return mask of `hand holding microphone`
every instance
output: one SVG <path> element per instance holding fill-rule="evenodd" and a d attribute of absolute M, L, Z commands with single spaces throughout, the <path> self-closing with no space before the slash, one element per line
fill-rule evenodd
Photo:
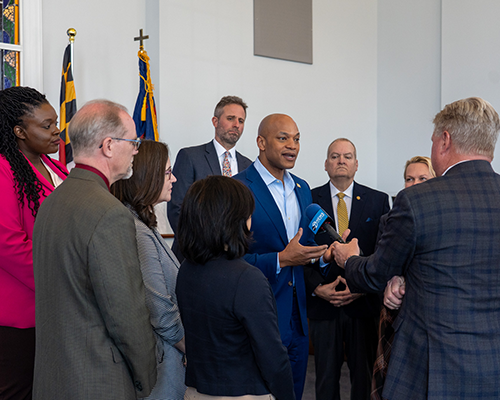
<path fill-rule="evenodd" d="M 334 258 L 336 262 L 340 267 L 344 268 L 345 261 L 352 255 L 363 255 L 357 243 L 357 239 L 353 239 L 350 243 L 346 244 L 346 240 L 350 232 L 350 229 L 345 231 L 342 236 L 332 227 L 333 221 L 329 215 L 318 205 L 313 203 L 306 208 L 306 215 L 310 222 L 309 227 L 315 234 L 319 231 L 326 231 L 333 240 L 334 241 L 323 256 L 324 262 L 332 262 Z"/>
<path fill-rule="evenodd" d="M 338 232 L 332 226 L 333 222 L 332 218 L 317 204 L 313 203 L 308 206 L 305 211 L 306 212 L 306 216 L 310 222 L 309 227 L 315 235 L 320 231 L 326 231 L 331 238 L 335 241 L 339 241 L 341 243 L 345 243 L 344 239 L 340 236 Z"/>

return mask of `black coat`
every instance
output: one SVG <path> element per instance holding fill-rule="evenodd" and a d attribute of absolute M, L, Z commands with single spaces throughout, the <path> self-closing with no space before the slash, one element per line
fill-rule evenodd
<path fill-rule="evenodd" d="M 388 195 L 384 193 L 359 184 L 354 182 L 352 203 L 349 223 L 350 235 L 347 239 L 357 238 L 361 249 L 365 255 L 373 254 L 376 243 L 380 218 L 389 211 Z M 344 270 L 332 262 L 325 278 L 317 269 L 305 268 L 305 275 L 308 306 L 308 318 L 322 320 L 335 319 L 339 315 L 340 309 L 320 298 L 311 294 L 318 285 L 333 282 L 340 275 L 345 278 Z M 378 317 L 380 310 L 380 300 L 378 296 L 371 294 L 360 298 L 345 306 L 344 310 L 347 315 L 354 318 Z M 328 183 L 312 190 L 313 202 L 318 204 L 334 219 L 330 189 L 330 184 Z M 332 244 L 332 239 L 325 233 L 318 233 L 315 238 L 317 244 Z M 344 285 L 340 284 L 337 290 L 344 290 Z"/>
<path fill-rule="evenodd" d="M 279 333 L 275 300 L 270 285 L 260 270 L 241 259 L 233 260 L 219 258 L 202 265 L 184 261 L 179 270 L 176 292 L 180 311 L 186 334 L 186 352 L 187 358 L 186 385 L 195 388 L 201 393 L 216 396 L 262 395 L 271 393 L 279 400 L 295 399 L 291 369 L 286 349 L 282 344 Z"/>

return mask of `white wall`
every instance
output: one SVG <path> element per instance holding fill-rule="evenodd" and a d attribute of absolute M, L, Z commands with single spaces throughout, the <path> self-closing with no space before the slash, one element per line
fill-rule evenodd
<path fill-rule="evenodd" d="M 376 187 L 377 142 L 376 133 L 377 107 L 377 78 L 376 69 L 377 47 L 377 2 L 373 0 L 336 1 L 326 0 L 313 2 L 313 65 L 309 65 L 253 56 L 253 1 L 211 0 L 109 0 L 105 2 L 67 0 L 62 8 L 60 0 L 43 0 L 44 90 L 54 107 L 58 110 L 62 55 L 67 42 L 66 30 L 72 26 L 78 31 L 74 49 L 74 71 L 78 105 L 95 98 L 108 98 L 125 104 L 132 113 L 138 89 L 137 42 L 132 41 L 142 26 L 151 37 L 145 44 L 150 57 L 159 117 L 161 139 L 169 144 L 174 156 L 181 147 L 203 143 L 213 138 L 214 133 L 211 121 L 214 106 L 222 96 L 229 94 L 239 95 L 249 104 L 248 117 L 245 132 L 237 148 L 253 160 L 258 154 L 255 139 L 258 124 L 263 117 L 274 112 L 287 113 L 295 119 L 302 134 L 301 152 L 294 172 L 308 181 L 314 187 L 328 180 L 323 168 L 327 144 L 339 136 L 347 136 L 357 144 L 360 162 L 357 180 Z"/>
<path fill-rule="evenodd" d="M 440 110 L 441 48 L 441 0 L 402 1 L 398 0 L 378 0 L 378 95 L 377 99 L 378 111 L 377 142 L 378 162 L 377 166 L 378 188 L 392 195 L 396 194 L 404 187 L 403 171 L 406 160 L 416 155 L 430 156 L 431 140 L 433 129 L 432 118 Z"/>
<path fill-rule="evenodd" d="M 148 2 L 147 22 L 153 25 L 158 19 L 160 44 L 158 107 L 161 120 L 160 133 L 162 140 L 169 144 L 174 154 L 182 147 L 204 143 L 213 138 L 214 129 L 210 122 L 215 105 L 222 96 L 232 94 L 242 97 L 249 105 L 245 131 L 237 147 L 243 153 L 254 160 L 258 153 L 255 141 L 258 124 L 268 114 L 278 112 L 287 113 L 295 119 L 301 132 L 301 152 L 293 172 L 305 179 L 314 187 L 328 181 L 323 167 L 328 143 L 340 136 L 347 136 L 357 144 L 360 160 L 359 181 L 375 186 L 377 154 L 373 149 L 377 147 L 376 130 L 377 109 L 376 104 L 376 34 L 376 0 L 326 0 L 313 2 L 313 65 L 253 56 L 253 1 L 211 0 L 178 0 Z"/>
<path fill-rule="evenodd" d="M 139 36 L 139 29 L 145 26 L 145 0 L 109 0 L 105 1 L 91 0 L 64 0 L 43 0 L 43 32 L 44 90 L 54 108 L 59 110 L 59 96 L 63 53 L 68 41 L 66 30 L 71 27 L 77 29 L 77 34 L 74 47 L 74 76 L 78 106 L 82 106 L 86 101 L 98 98 L 106 98 L 124 104 L 132 114 L 138 92 L 139 85 L 137 53 L 139 49 L 138 42 L 134 42 L 134 37 Z"/>
<path fill-rule="evenodd" d="M 496 110 L 500 112 L 500 51 L 500 28 L 498 18 L 500 14 L 500 3 L 496 0 L 475 0 L 474 2 L 450 0 L 443 0 L 442 89 L 442 105 L 467 97 L 476 96 L 481 97 L 490 102 Z M 493 166 L 496 171 L 500 171 L 500 146 L 497 145 Z"/>
<path fill-rule="evenodd" d="M 44 89 L 53 105 L 58 108 L 61 66 L 67 28 L 74 27 L 78 32 L 75 44 L 75 78 L 78 104 L 103 96 L 125 104 L 132 113 L 138 91 L 137 42 L 132 41 L 142 26 L 151 38 L 145 44 L 150 56 L 159 117 L 161 138 L 170 145 L 174 156 L 181 147 L 203 143 L 213 138 L 214 130 L 210 122 L 215 104 L 224 94 L 240 95 L 249 105 L 247 124 L 237 149 L 251 158 L 258 156 L 255 138 L 258 125 L 263 117 L 274 112 L 288 113 L 295 119 L 302 134 L 301 153 L 293 172 L 307 180 L 313 188 L 328 180 L 323 168 L 327 144 L 341 135 L 352 139 L 358 147 L 359 169 L 356 179 L 360 182 L 395 195 L 403 187 L 402 172 L 405 160 L 415 155 L 430 155 L 431 120 L 444 104 L 464 96 L 481 95 L 500 109 L 500 55 L 495 50 L 500 45 L 499 26 L 495 18 L 500 11 L 498 0 L 479 0 L 475 2 L 444 0 L 401 1 L 397 0 L 317 0 L 313 2 L 313 65 L 309 65 L 253 56 L 253 0 L 89 0 L 43 0 L 43 21 Z"/>
<path fill-rule="evenodd" d="M 453 0 L 421 0 L 417 2 L 402 2 L 398 0 L 378 0 L 378 126 L 377 131 L 379 160 L 378 165 L 378 187 L 394 195 L 403 186 L 402 171 L 405 161 L 413 155 L 430 155 L 430 138 L 433 130 L 432 119 L 444 105 L 465 97 L 478 96 L 487 100 L 500 112 L 500 54 L 497 50 L 500 45 L 500 26 L 498 22 L 500 3 L 496 0 L 461 1 Z M 496 157 L 492 164 L 496 170 L 500 170 L 500 150 L 497 145 Z"/>

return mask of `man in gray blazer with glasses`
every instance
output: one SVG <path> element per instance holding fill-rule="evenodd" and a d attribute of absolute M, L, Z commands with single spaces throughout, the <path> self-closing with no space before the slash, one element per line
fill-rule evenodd
<path fill-rule="evenodd" d="M 134 122 L 123 107 L 111 102 L 100 100 L 85 104 L 74 116 L 69 129 L 76 165 L 63 184 L 46 199 L 37 216 L 33 238 L 33 246 L 36 306 L 36 349 L 33 400 L 70 399 L 132 399 L 147 397 L 156 381 L 156 344 L 145 302 L 144 288 L 139 264 L 133 216 L 109 191 L 109 186 L 116 181 L 132 175 L 132 162 L 140 143 L 137 139 Z"/>

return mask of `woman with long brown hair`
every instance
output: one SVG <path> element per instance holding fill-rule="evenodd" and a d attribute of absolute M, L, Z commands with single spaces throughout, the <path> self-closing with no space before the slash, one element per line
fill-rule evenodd
<path fill-rule="evenodd" d="M 159 399 L 178 400 L 183 399 L 185 390 L 183 357 L 185 352 L 184 341 L 184 329 L 180 319 L 175 288 L 179 264 L 177 259 L 156 229 L 157 223 L 154 206 L 162 202 L 168 202 L 171 197 L 172 186 L 176 179 L 171 170 L 168 148 L 166 144 L 149 140 L 143 140 L 138 154 L 134 157 L 132 178 L 115 182 L 111 187 L 112 193 L 129 208 L 134 217 L 139 258 L 146 294 L 146 304 L 150 312 L 150 318 L 157 341 L 159 354 L 163 353 L 157 365 L 157 382 L 148 399 Z"/>

